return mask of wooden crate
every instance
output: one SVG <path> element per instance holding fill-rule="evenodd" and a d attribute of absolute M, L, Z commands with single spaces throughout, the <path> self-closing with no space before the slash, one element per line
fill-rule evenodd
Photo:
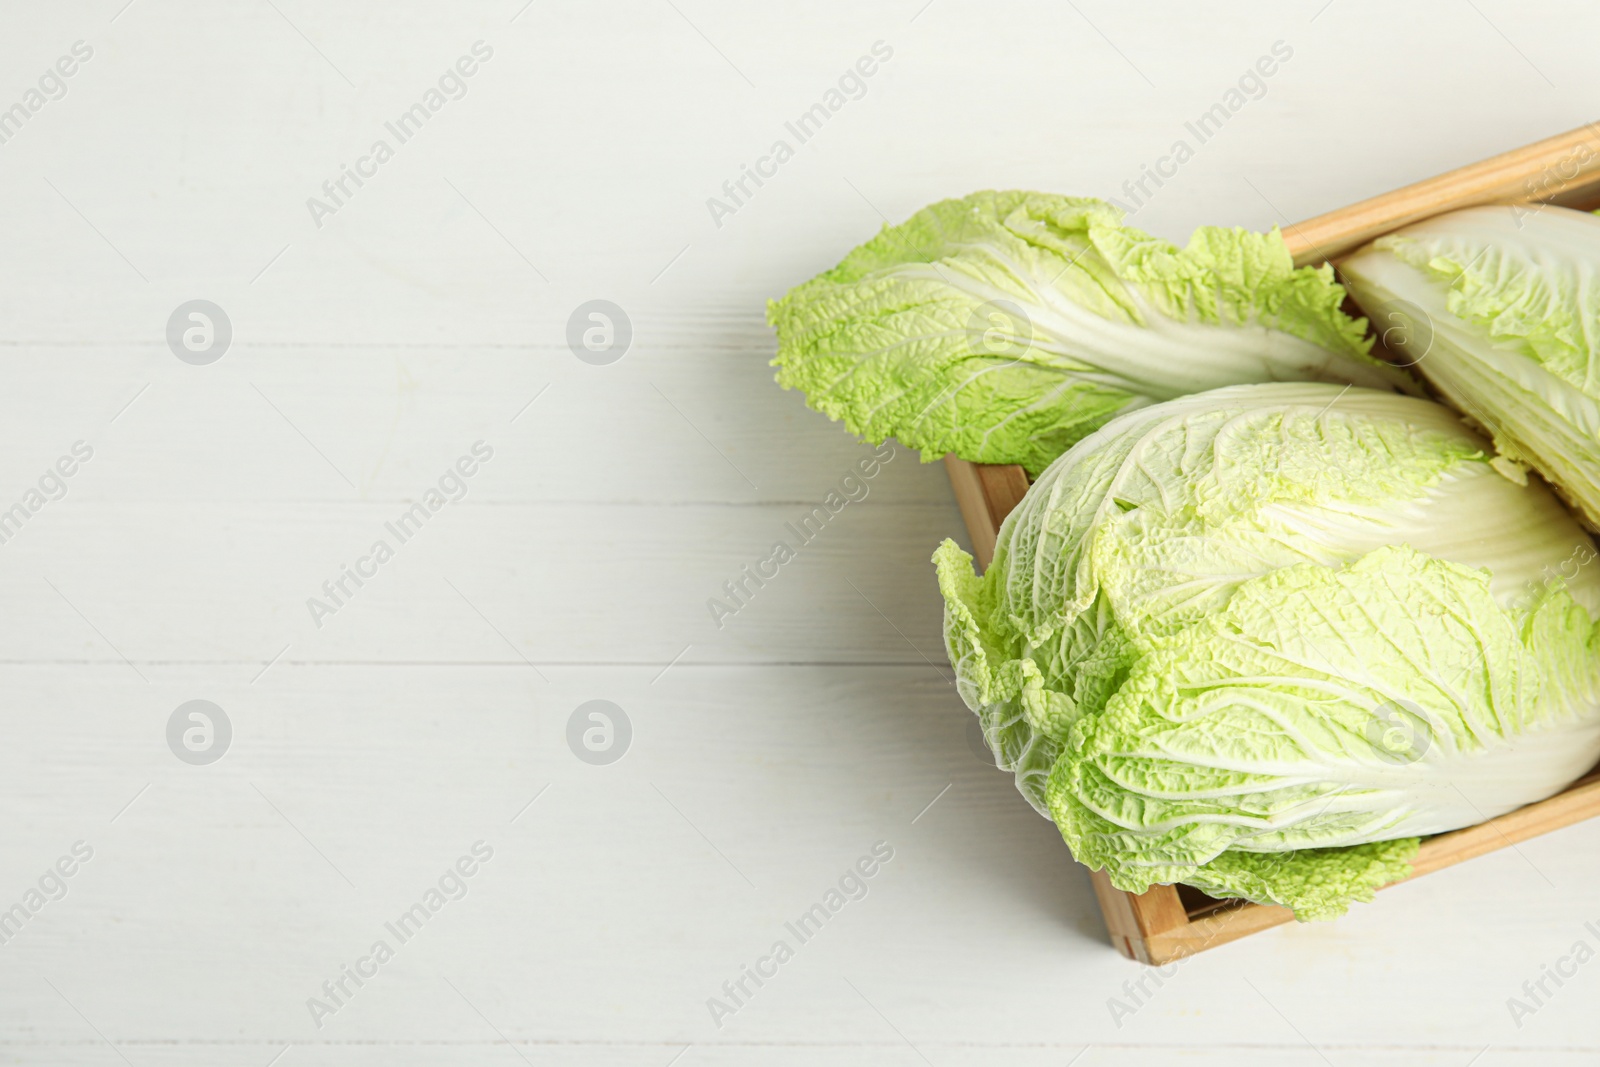
<path fill-rule="evenodd" d="M 1600 206 L 1600 122 L 1584 127 L 1284 228 L 1284 236 L 1299 265 L 1333 262 L 1380 235 L 1446 211 L 1489 203 L 1559 204 L 1586 210 Z M 1113 945 L 1127 957 L 1157 966 L 1292 920 L 1289 909 L 1237 900 L 1216 900 L 1188 886 L 1157 886 L 1140 895 L 1114 889 L 1103 870 L 1090 873 Z M 1412 879 L 1600 814 L 1600 772 L 1599 768 L 1560 794 L 1478 825 L 1425 839 L 1413 864 Z M 975 464 L 950 456 L 945 462 L 980 568 L 989 566 L 1000 524 L 1026 493 L 1029 484 L 1022 467 Z"/>

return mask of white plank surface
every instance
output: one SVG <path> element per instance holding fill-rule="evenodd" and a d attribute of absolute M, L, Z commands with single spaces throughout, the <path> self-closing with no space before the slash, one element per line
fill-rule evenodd
<path fill-rule="evenodd" d="M 94 855 L 0 952 L 0 1062 L 38 1064 L 831 1064 L 1558 1065 L 1593 1062 L 1599 967 L 1584 967 L 1519 1027 L 1505 1003 L 1600 923 L 1600 827 L 1578 827 L 1396 889 L 1336 924 L 1277 930 L 1184 963 L 1128 1018 L 1108 1006 L 1141 971 L 1109 950 L 1088 883 L 1053 832 L 969 746 L 969 718 L 947 683 L 928 554 L 960 524 L 941 470 L 902 450 L 748 607 L 717 628 L 705 604 L 871 451 L 771 384 L 762 304 L 925 202 L 989 186 L 1117 195 L 1277 40 L 1294 56 L 1135 216 L 1174 238 L 1201 222 L 1262 226 L 1315 213 L 1593 119 L 1597 14 L 1579 3 L 1068 4 L 737 4 L 706 0 L 614 4 L 101 1 L 0 11 L 0 110 L 81 39 L 94 54 L 0 151 L 0 510 L 81 439 L 95 455 L 1 550 L 0 909 L 80 840 Z M 316 626 L 304 603 L 480 439 L 495 457 L 333 617 Z M 720 227 L 704 203 L 880 40 L 894 55 L 806 147 Z M 494 51 L 451 102 L 318 229 L 304 204 L 481 39 Z M 306 1004 L 478 840 L 495 851 L 453 900 L 319 1028 Z M 879 840 L 895 857 L 734 1016 L 715 1026 L 706 1005 Z M 234 325 L 232 348 L 209 367 L 179 363 L 163 340 L 168 314 L 195 297 L 221 304 Z M 595 297 L 626 308 L 635 339 L 620 363 L 591 367 L 566 348 L 567 316 Z M 235 735 L 221 762 L 191 767 L 166 747 L 168 716 L 196 697 L 225 708 Z M 591 767 L 567 747 L 568 716 L 597 697 L 625 708 L 634 736 L 621 762 Z"/>

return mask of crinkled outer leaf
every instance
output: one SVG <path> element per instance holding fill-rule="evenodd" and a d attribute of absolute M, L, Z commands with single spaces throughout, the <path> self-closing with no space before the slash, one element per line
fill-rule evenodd
<path fill-rule="evenodd" d="M 1303 922 L 1340 918 L 1353 903 L 1370 901 L 1378 889 L 1409 876 L 1420 840 L 1411 836 L 1338 848 L 1303 848 L 1291 853 L 1225 853 L 1184 876 L 1185 882 L 1216 897 L 1237 897 L 1266 904 L 1279 904 L 1294 910 L 1294 917 Z"/>
<path fill-rule="evenodd" d="M 1403 838 L 1338 848 L 1315 848 L 1279 853 L 1222 852 L 1215 860 L 1189 873 L 1183 880 L 1218 898 L 1240 898 L 1290 907 L 1300 921 L 1330 920 L 1341 916 L 1352 902 L 1371 902 L 1377 888 L 1409 876 L 1420 841 L 1416 838 Z"/>
<path fill-rule="evenodd" d="M 1340 265 L 1354 296 L 1372 316 L 1391 347 L 1401 353 L 1457 407 L 1489 430 L 1504 457 L 1535 467 L 1583 514 L 1591 528 L 1600 529 L 1600 272 L 1600 218 L 1558 207 L 1521 205 L 1467 209 L 1431 219 L 1381 239 Z"/>
<path fill-rule="evenodd" d="M 1224 853 L 1323 848 L 1431 834 L 1475 823 L 1554 793 L 1590 768 L 1600 756 L 1600 690 L 1590 618 L 1562 592 L 1541 604 L 1558 624 L 1527 625 L 1494 602 L 1485 574 L 1400 547 L 1375 550 L 1345 569 L 1300 564 L 1243 583 L 1220 614 L 1156 642 L 1100 713 L 1077 722 L 1048 782 L 1051 811 L 1077 857 L 1092 867 L 1105 867 L 1117 887 L 1140 892 L 1154 883 L 1209 881 L 1200 869 Z M 1297 905 L 1264 887 L 1273 902 Z"/>
<path fill-rule="evenodd" d="M 963 698 L 979 716 L 999 766 L 1013 771 L 1026 798 L 1056 819 L 1074 853 L 1128 889 L 1178 879 L 1217 892 L 1288 904 L 1304 917 L 1330 916 L 1404 868 L 1405 848 L 1370 844 L 1472 823 L 1556 791 L 1600 758 L 1600 658 L 1589 613 L 1600 608 L 1600 573 L 1591 541 L 1540 484 L 1508 480 L 1472 433 L 1443 406 L 1405 397 L 1308 383 L 1233 387 L 1126 413 L 1083 441 L 1044 472 L 1002 527 L 993 563 L 980 579 L 966 554 L 949 541 L 934 556 L 946 607 L 945 638 Z M 1390 735 L 1424 729 L 1433 762 L 1395 760 Z M 1271 865 L 1237 858 L 1248 850 L 1274 853 Z"/>
<path fill-rule="evenodd" d="M 1122 211 L 1102 201 L 1024 192 L 985 192 L 932 205 L 852 251 L 840 265 L 769 303 L 768 317 L 778 333 L 777 378 L 782 387 L 803 389 L 810 405 L 875 443 L 892 436 L 933 460 L 948 452 L 985 463 L 1020 463 L 1033 473 L 1120 411 L 1226 384 L 1275 381 L 1332 381 L 1385 389 L 1416 390 L 1408 375 L 1371 358 L 1363 324 L 1339 310 L 1345 295 L 1329 268 L 1295 268 L 1280 234 L 1203 227 L 1183 249 L 1122 224 Z"/>

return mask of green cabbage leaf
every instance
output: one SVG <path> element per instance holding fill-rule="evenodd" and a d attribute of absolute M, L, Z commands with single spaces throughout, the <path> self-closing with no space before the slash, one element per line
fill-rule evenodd
<path fill-rule="evenodd" d="M 1076 857 L 1130 892 L 1171 882 L 1293 908 L 1300 919 L 1331 918 L 1404 873 L 1420 837 L 1478 823 L 1557 792 L 1600 761 L 1600 570 L 1591 541 L 1542 484 L 1509 479 L 1482 442 L 1443 406 L 1408 397 L 1311 383 L 1232 387 L 1126 413 L 1080 443 L 1046 470 L 1002 527 L 993 563 L 981 578 L 952 541 L 934 558 L 946 604 L 945 639 L 962 697 L 979 717 L 998 765 L 1015 773 L 1020 791 L 1055 821 Z"/>
<path fill-rule="evenodd" d="M 1226 385 L 1278 381 L 1319 381 L 1415 392 L 1408 375 L 1371 357 L 1363 323 L 1340 310 L 1345 294 L 1329 268 L 1296 268 L 1280 234 L 1211 227 L 1198 229 L 1183 249 L 1124 224 L 1121 210 L 1103 201 L 1026 192 L 984 192 L 931 205 L 852 251 L 839 265 L 768 304 L 768 317 L 778 336 L 777 381 L 804 392 L 810 405 L 876 444 L 891 436 L 933 460 L 948 452 L 983 463 L 1020 463 L 1032 474 L 1119 412 Z"/>
<path fill-rule="evenodd" d="M 1592 529 L 1600 529 L 1600 271 L 1600 218 L 1560 207 L 1519 205 L 1467 209 L 1436 217 L 1380 239 L 1339 265 L 1352 293 L 1377 326 L 1387 346 L 1430 381 L 1446 399 L 1490 433 L 1503 458 L 1535 468 L 1576 508 Z"/>

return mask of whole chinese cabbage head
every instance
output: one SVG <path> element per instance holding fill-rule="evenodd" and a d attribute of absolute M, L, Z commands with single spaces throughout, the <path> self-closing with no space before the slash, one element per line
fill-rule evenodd
<path fill-rule="evenodd" d="M 1560 207 L 1519 205 L 1465 209 L 1424 221 L 1380 239 L 1339 264 L 1351 290 L 1393 348 L 1439 389 L 1446 399 L 1489 431 L 1503 456 L 1535 467 L 1581 512 L 1592 529 L 1600 529 L 1600 241 L 1600 217 Z"/>
<path fill-rule="evenodd" d="M 1404 392 L 1417 389 L 1407 374 L 1371 358 L 1363 325 L 1340 311 L 1345 294 L 1329 268 L 1296 268 L 1280 234 L 1211 227 L 1198 229 L 1183 250 L 1122 223 L 1123 211 L 1103 201 L 1027 192 L 984 192 L 931 205 L 852 251 L 839 265 L 769 304 L 768 317 L 778 332 L 778 383 L 804 391 L 809 404 L 876 444 L 891 436 L 935 459 L 947 452 L 981 463 L 1020 463 L 1034 474 L 1113 414 L 1232 383 L 1321 380 Z"/>
<path fill-rule="evenodd" d="M 1313 383 L 1230 387 L 1121 415 L 1050 466 L 1003 525 L 992 566 L 979 579 L 967 555 L 948 540 L 934 557 L 946 603 L 946 641 L 963 699 L 980 716 L 989 745 L 1032 804 L 1053 817 L 1076 857 L 1128 891 L 1183 881 L 1213 894 L 1287 905 L 1302 919 L 1331 917 L 1406 871 L 1418 837 L 1473 824 L 1557 792 L 1600 760 L 1600 571 L 1590 539 L 1543 486 L 1506 478 L 1479 440 L 1449 410 L 1425 400 Z"/>

